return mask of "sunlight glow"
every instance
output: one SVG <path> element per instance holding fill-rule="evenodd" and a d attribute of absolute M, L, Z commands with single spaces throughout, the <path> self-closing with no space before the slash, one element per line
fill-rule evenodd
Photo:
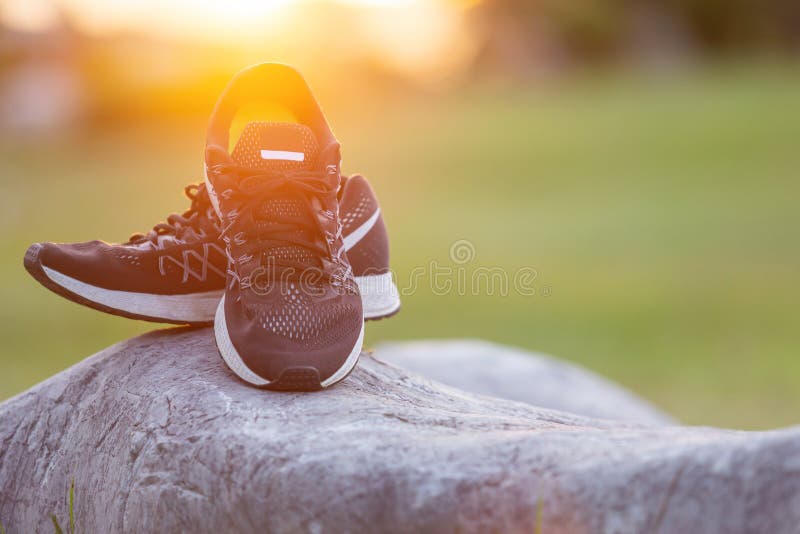
<path fill-rule="evenodd" d="M 123 1 L 110 3 L 105 0 L 54 0 L 57 9 L 61 9 L 72 17 L 83 27 L 95 33 L 107 33 L 120 30 L 137 31 L 170 37 L 199 39 L 209 41 L 217 40 L 230 41 L 242 36 L 252 35 L 260 29 L 269 28 L 288 6 L 298 0 L 230 0 L 226 2 L 217 2 L 205 0 L 149 0 Z"/>
<path fill-rule="evenodd" d="M 457 9 L 445 3 L 427 0 L 354 0 L 361 4 L 363 28 L 368 40 L 380 57 L 405 71 L 421 73 L 426 76 L 434 76 L 446 70 L 450 62 L 459 60 L 467 45 L 460 38 L 461 27 Z"/>
<path fill-rule="evenodd" d="M 58 12 L 54 7 L 53 3 L 46 0 L 37 0 L 19 1 L 15 2 L 8 0 L 3 0 L 0 4 L 0 20 L 12 27 L 24 31 L 29 31 L 33 32 L 45 30 L 57 22 Z"/>
<path fill-rule="evenodd" d="M 322 59 L 335 59 L 346 45 L 348 52 L 395 69 L 417 74 L 422 78 L 440 75 L 463 56 L 470 44 L 463 39 L 461 13 L 476 0 L 229 0 L 225 2 L 206 0 L 125 0 L 110 2 L 106 0 L 0 0 L 0 16 L 4 24 L 23 31 L 43 31 L 65 20 L 75 24 L 79 30 L 98 35 L 108 35 L 117 32 L 131 32 L 187 42 L 198 41 L 229 46 L 246 52 L 267 53 L 274 58 L 292 58 L 310 54 Z"/>

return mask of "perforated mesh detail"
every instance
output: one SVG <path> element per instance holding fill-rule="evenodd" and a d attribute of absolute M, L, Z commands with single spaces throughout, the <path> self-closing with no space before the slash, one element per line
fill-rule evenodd
<path fill-rule="evenodd" d="M 353 206 L 345 206 L 342 210 L 342 219 L 343 231 L 347 232 L 356 228 L 370 217 L 374 212 L 377 206 L 373 196 L 365 192 L 362 192 L 357 203 Z"/>
<path fill-rule="evenodd" d="M 274 247 L 269 250 L 270 255 L 278 261 L 282 261 L 299 262 L 303 264 L 312 264 L 314 261 L 314 256 L 305 249 L 294 246 L 282 246 L 280 247 Z"/>
<path fill-rule="evenodd" d="M 141 266 L 141 257 L 128 247 L 112 247 L 107 250 L 107 253 L 111 255 L 119 261 L 132 266 Z"/>
<path fill-rule="evenodd" d="M 270 218 L 285 217 L 303 217 L 305 213 L 302 203 L 298 200 L 290 199 L 272 199 L 260 206 L 255 213 L 255 218 L 261 218 L 266 217 Z"/>
<path fill-rule="evenodd" d="M 241 166 L 258 169 L 287 171 L 312 168 L 318 155 L 319 149 L 317 141 L 311 129 L 304 125 L 288 123 L 272 122 L 252 122 L 246 125 L 231 155 L 232 159 Z M 295 161 L 279 159 L 262 159 L 261 150 L 303 152 L 305 161 Z"/>
<path fill-rule="evenodd" d="M 360 328 L 361 314 L 349 303 L 325 301 L 318 301 L 307 295 L 294 284 L 290 284 L 281 294 L 272 305 L 249 306 L 248 310 L 260 327 L 280 337 L 291 340 L 300 347 L 309 350 L 324 348 L 335 344 L 352 333 L 354 329 Z"/>

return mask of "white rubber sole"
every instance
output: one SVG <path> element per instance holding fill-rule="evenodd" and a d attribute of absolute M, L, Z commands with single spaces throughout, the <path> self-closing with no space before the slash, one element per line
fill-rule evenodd
<path fill-rule="evenodd" d="M 41 266 L 43 272 L 55 284 L 91 302 L 126 313 L 158 320 L 191 323 L 210 323 L 214 320 L 215 312 L 224 292 L 220 290 L 180 295 L 164 295 L 111 290 L 91 285 L 68 276 L 45 266 Z M 391 273 L 359 277 L 354 278 L 361 292 L 365 319 L 379 319 L 393 314 L 400 308 L 399 293 L 392 279 Z"/>
<path fill-rule="evenodd" d="M 355 280 L 359 288 L 361 294 L 365 320 L 374 319 L 378 319 L 390 316 L 397 312 L 401 305 L 398 289 L 395 285 L 391 271 L 383 274 L 355 277 Z"/>
<path fill-rule="evenodd" d="M 228 367 L 240 378 L 250 384 L 261 387 L 269 386 L 272 382 L 254 373 L 244 362 L 230 339 L 228 332 L 224 309 L 225 300 L 223 296 L 218 305 L 214 321 L 214 332 L 219 352 Z M 364 324 L 362 323 L 358 339 L 344 363 L 335 373 L 320 383 L 322 389 L 331 386 L 346 377 L 357 364 L 363 344 L 364 332 Z"/>
<path fill-rule="evenodd" d="M 195 323 L 212 322 L 214 315 L 214 310 L 223 294 L 223 290 L 179 295 L 163 295 L 112 290 L 94 286 L 70 277 L 57 271 L 42 265 L 42 270 L 51 281 L 65 289 L 87 300 L 103 306 L 131 314 L 157 319 L 179 322 Z"/>

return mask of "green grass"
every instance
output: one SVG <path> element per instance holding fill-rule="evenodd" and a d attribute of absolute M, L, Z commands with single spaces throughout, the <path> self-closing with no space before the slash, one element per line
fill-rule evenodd
<path fill-rule="evenodd" d="M 393 103 L 353 117 L 334 112 L 332 119 L 344 147 L 344 170 L 365 172 L 381 198 L 392 240 L 393 265 L 404 287 L 412 270 L 433 260 L 449 266 L 448 251 L 454 240 L 468 239 L 478 255 L 465 269 L 494 265 L 510 271 L 529 265 L 537 270 L 536 296 L 436 295 L 425 283 L 404 299 L 402 312 L 394 319 L 368 325 L 368 341 L 433 337 L 479 337 L 547 352 L 583 365 L 621 383 L 689 423 L 764 429 L 798 422 L 796 407 L 800 402 L 800 324 L 799 173 L 800 162 L 800 69 L 751 67 L 664 78 L 611 77 L 570 82 L 533 90 L 485 88 Z M 61 300 L 29 279 L 20 264 L 25 249 L 31 241 L 121 240 L 185 205 L 179 196 L 183 183 L 199 177 L 203 127 L 174 129 L 159 126 L 153 130 L 108 131 L 39 145 L 7 141 L 0 149 L 0 278 L 1 398 L 12 395 L 109 344 L 154 327 L 100 314 Z"/>
<path fill-rule="evenodd" d="M 75 534 L 74 502 L 75 495 L 74 488 L 74 478 L 71 482 L 68 493 L 68 513 L 69 527 L 68 534 Z M 55 514 L 51 514 L 51 521 L 53 525 L 55 534 L 63 534 L 63 531 Z"/>

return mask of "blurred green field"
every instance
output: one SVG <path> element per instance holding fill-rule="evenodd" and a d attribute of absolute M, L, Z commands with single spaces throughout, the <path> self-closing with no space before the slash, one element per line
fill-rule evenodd
<path fill-rule="evenodd" d="M 537 269 L 536 295 L 436 294 L 424 278 L 396 318 L 368 325 L 368 341 L 433 337 L 479 337 L 547 352 L 586 366 L 630 388 L 686 422 L 756 429 L 800 423 L 800 314 L 796 308 L 800 297 L 800 69 L 785 66 L 728 68 L 672 77 L 646 78 L 611 76 L 553 84 L 534 90 L 492 88 L 395 102 L 352 116 L 336 112 L 332 120 L 344 147 L 344 170 L 365 172 L 381 198 L 392 240 L 393 263 L 402 289 L 414 268 L 435 261 L 454 268 L 448 249 L 459 238 L 474 244 L 477 258 L 463 266 L 468 275 L 478 266 Z M 31 241 L 123 240 L 186 205 L 179 194 L 185 182 L 200 179 L 203 127 L 158 127 L 102 132 L 33 143 L 5 140 L 0 148 L 0 351 L 0 399 L 15 394 L 105 346 L 155 327 L 100 314 L 65 301 L 38 286 L 22 269 L 22 255 Z"/>

